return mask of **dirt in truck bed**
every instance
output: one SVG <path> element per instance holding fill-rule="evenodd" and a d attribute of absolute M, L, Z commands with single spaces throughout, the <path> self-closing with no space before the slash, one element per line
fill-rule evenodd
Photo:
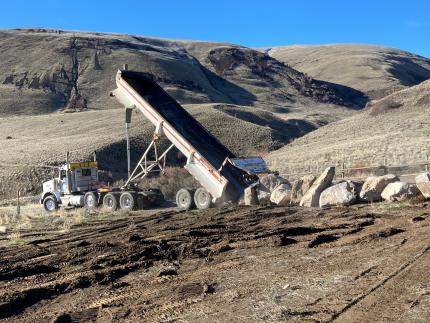
<path fill-rule="evenodd" d="M 125 321 L 140 322 L 317 321 L 355 321 L 359 322 L 382 321 L 430 321 L 430 207 L 424 205 L 409 207 L 359 206 L 326 210 L 313 209 L 260 207 L 184 212 L 173 210 L 157 211 L 153 214 L 135 212 L 128 218 L 95 221 L 71 227 L 67 233 L 44 236 L 42 231 L 34 233 L 27 244 L 20 246 L 4 246 L 0 248 L 0 320 L 19 322 L 90 322 Z"/>

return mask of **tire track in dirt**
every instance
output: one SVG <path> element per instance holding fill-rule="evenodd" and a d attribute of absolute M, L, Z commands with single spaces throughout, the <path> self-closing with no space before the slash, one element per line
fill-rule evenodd
<path fill-rule="evenodd" d="M 426 219 L 414 224 L 399 210 L 395 215 L 386 214 L 380 215 L 367 210 L 335 209 L 322 211 L 309 209 L 260 207 L 186 212 L 163 212 L 150 216 L 135 214 L 129 218 L 72 227 L 70 232 L 47 241 L 41 241 L 26 246 L 0 248 L 8 256 L 0 261 L 0 317 L 7 320 L 20 321 L 60 318 L 64 315 L 94 319 L 98 316 L 113 321 L 128 318 L 132 320 L 174 320 L 181 317 L 192 317 L 192 310 L 204 311 L 210 309 L 211 302 L 217 298 L 218 288 L 207 294 L 212 282 L 219 283 L 219 272 L 226 280 L 237 271 L 247 271 L 242 267 L 252 265 L 252 261 L 245 256 L 273 254 L 293 262 L 291 269 L 297 271 L 298 278 L 314 277 L 318 273 L 323 277 L 329 277 L 325 268 L 334 268 L 340 258 L 346 258 L 338 263 L 350 276 L 342 284 L 330 286 L 324 296 L 317 300 L 304 296 L 305 301 L 283 308 L 281 317 L 312 319 L 322 321 L 340 319 L 353 312 L 367 300 L 404 273 L 427 254 L 430 244 Z M 282 267 L 267 267 L 281 275 L 289 275 Z M 166 276 L 160 271 L 164 266 L 176 267 Z M 244 295 L 239 298 L 240 302 L 254 294 L 246 295 L 246 283 L 242 289 Z M 236 313 L 242 317 L 249 315 L 241 306 Z M 351 271 L 348 261 L 358 265 L 360 270 Z M 415 216 L 422 211 L 414 209 L 411 215 Z M 258 280 L 251 283 L 260 289 Z M 250 277 L 235 277 L 242 281 Z M 382 254 L 385 262 L 378 261 Z M 369 267 L 362 266 L 362 259 Z M 404 261 L 400 267 L 397 261 Z M 410 254 L 418 255 L 411 259 Z"/>
<path fill-rule="evenodd" d="M 331 320 L 335 321 L 337 320 L 344 321 L 342 320 L 355 321 L 363 321 L 363 316 L 367 317 L 367 319 L 375 319 L 377 311 L 379 315 L 385 308 L 372 308 L 372 315 L 368 311 L 370 306 L 365 308 L 366 313 L 359 309 L 357 311 L 354 307 L 367 299 L 376 297 L 375 294 L 382 293 L 380 290 L 388 284 L 392 284 L 401 275 L 408 270 L 410 271 L 412 266 L 416 266 L 421 259 L 429 255 L 428 253 L 430 249 L 430 243 L 411 259 L 401 265 L 393 272 L 380 281 L 364 293 L 354 299 L 338 312 L 332 315 Z M 395 300 L 403 290 L 389 296 Z"/>

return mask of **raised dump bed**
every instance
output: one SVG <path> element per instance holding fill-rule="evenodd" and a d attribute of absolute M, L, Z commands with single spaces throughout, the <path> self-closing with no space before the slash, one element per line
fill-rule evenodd
<path fill-rule="evenodd" d="M 244 193 L 245 188 L 259 180 L 256 175 L 244 168 L 236 167 L 235 164 L 250 164 L 245 162 L 240 163 L 236 156 L 215 137 L 211 134 L 190 114 L 175 100 L 154 81 L 152 76 L 145 73 L 123 70 L 117 72 L 116 80 L 117 88 L 112 93 L 125 107 L 127 111 L 139 110 L 155 127 L 154 138 L 155 138 L 131 175 L 129 181 L 146 176 L 156 165 L 162 168 L 161 158 L 165 158 L 168 151 L 174 146 L 186 156 L 187 160 L 185 167 L 192 176 L 201 184 L 202 188 L 194 192 L 184 189 L 180 190 L 177 195 L 177 203 L 184 208 L 190 208 L 195 203 L 198 208 L 207 208 L 211 204 L 226 201 L 237 202 Z M 164 136 L 173 144 L 147 168 L 146 156 L 150 147 L 156 144 L 156 140 Z M 260 158 L 252 158 L 253 169 L 265 168 L 264 161 Z M 255 163 L 261 163 L 256 167 Z"/>

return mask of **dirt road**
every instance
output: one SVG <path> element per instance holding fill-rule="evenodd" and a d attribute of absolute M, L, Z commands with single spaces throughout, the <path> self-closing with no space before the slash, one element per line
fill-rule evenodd
<path fill-rule="evenodd" d="M 164 211 L 151 215 L 136 213 L 125 219 L 94 221 L 73 227 L 66 233 L 46 236 L 41 232 L 29 232 L 27 237 L 30 242 L 22 246 L 0 247 L 0 318 L 5 321 L 22 322 L 125 321 L 144 322 L 320 321 L 359 322 L 382 321 L 430 321 L 430 207 L 424 206 L 391 208 L 384 206 L 359 206 L 329 210 L 289 208 L 244 208 L 190 212 Z"/>

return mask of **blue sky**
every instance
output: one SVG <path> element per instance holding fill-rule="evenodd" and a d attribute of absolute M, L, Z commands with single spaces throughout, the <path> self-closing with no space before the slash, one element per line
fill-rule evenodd
<path fill-rule="evenodd" d="M 324 1 L 238 0 L 225 0 L 203 1 L 192 0 L 160 1 L 155 0 L 145 1 L 118 0 L 114 1 L 68 0 L 26 1 L 12 0 L 2 1 L 0 15 L 0 28 L 35 27 L 51 27 L 60 29 L 124 33 L 169 38 L 224 41 L 252 47 L 263 47 L 294 44 L 354 43 L 379 44 L 406 50 L 430 57 L 430 0 L 386 1 L 388 0 Z"/>

